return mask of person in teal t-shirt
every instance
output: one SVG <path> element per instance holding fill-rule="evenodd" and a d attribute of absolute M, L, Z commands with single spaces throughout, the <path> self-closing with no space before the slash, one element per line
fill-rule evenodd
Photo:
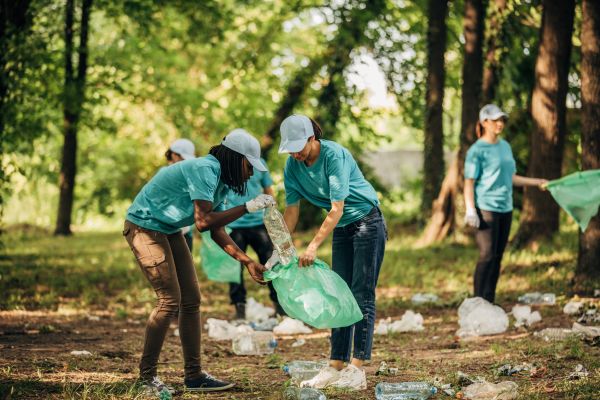
<path fill-rule="evenodd" d="M 273 246 L 263 222 L 264 210 L 254 213 L 245 215 L 227 226 L 232 229 L 230 236 L 242 251 L 246 251 L 248 246 L 252 247 L 258 256 L 260 263 L 264 264 L 271 257 L 273 250 Z M 275 195 L 272 188 L 273 182 L 268 170 L 263 172 L 255 172 L 247 183 L 247 190 L 245 195 L 240 195 L 230 192 L 227 197 L 226 202 L 226 207 L 231 208 L 243 204 L 247 201 L 262 193 L 273 196 Z M 230 282 L 229 289 L 230 301 L 235 307 L 237 319 L 245 319 L 246 315 L 246 290 L 243 277 L 243 269 L 242 267 L 240 283 Z M 286 316 L 285 312 L 278 302 L 277 293 L 274 288 L 272 282 L 268 281 L 268 285 L 270 294 L 270 298 L 275 308 L 277 314 Z M 261 160 L 265 165 L 265 161 Z"/>
<path fill-rule="evenodd" d="M 280 153 L 290 153 L 284 172 L 284 181 L 286 193 L 286 206 L 284 218 L 289 230 L 293 232 L 299 218 L 300 209 L 299 203 L 302 198 L 329 212 L 315 236 L 299 259 L 299 267 L 310 266 L 316 258 L 318 248 L 332 232 L 332 268 L 349 286 L 364 316 L 362 320 L 351 326 L 333 329 L 331 335 L 331 349 L 329 365 L 320 371 L 313 379 L 301 383 L 305 386 L 320 388 L 331 386 L 341 388 L 360 390 L 366 389 L 366 376 L 362 364 L 371 357 L 376 310 L 375 305 L 375 289 L 384 255 L 387 232 L 375 190 L 364 177 L 351 153 L 344 147 L 332 141 L 322 139 L 323 134 L 320 127 L 314 120 L 302 115 L 293 115 L 282 121 Z"/>
<path fill-rule="evenodd" d="M 480 110 L 477 132 L 478 139 L 467 151 L 464 168 L 465 187 L 464 192 L 466 210 L 465 223 L 477 229 L 476 240 L 479 250 L 479 257 L 474 276 L 474 296 L 483 298 L 493 303 L 495 299 L 495 293 L 501 267 L 502 256 L 508 240 L 512 219 L 513 202 L 512 195 L 512 186 L 537 186 L 543 189 L 548 180 L 516 176 L 516 165 L 510 145 L 503 139 L 499 137 L 505 125 L 506 114 L 498 107 L 489 103 Z"/>
<path fill-rule="evenodd" d="M 219 145 L 211 147 L 208 156 L 187 159 L 163 168 L 142 188 L 127 211 L 123 233 L 143 273 L 157 294 L 158 301 L 149 318 L 146 328 L 144 347 L 140 364 L 140 379 L 147 388 L 155 392 L 166 390 L 174 392 L 157 377 L 157 366 L 160 352 L 171 321 L 178 316 L 179 328 L 184 361 L 184 383 L 187 391 L 214 391 L 229 389 L 233 384 L 221 381 L 202 371 L 200 360 L 200 344 L 201 330 L 199 286 L 191 254 L 180 229 L 193 224 L 201 231 L 210 230 L 213 240 L 230 255 L 245 265 L 253 279 L 261 283 L 264 266 L 254 261 L 238 248 L 225 230 L 225 226 L 246 214 L 258 211 L 276 203 L 270 195 L 262 194 L 238 206 L 225 211 L 218 211 L 230 190 L 242 196 L 246 191 L 246 183 L 255 170 L 267 171 L 260 159 L 260 147 L 258 141 L 243 130 L 237 129 L 228 134 Z"/>

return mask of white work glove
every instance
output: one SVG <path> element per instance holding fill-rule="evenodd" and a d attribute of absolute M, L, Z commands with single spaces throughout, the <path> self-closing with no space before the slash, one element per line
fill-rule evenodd
<path fill-rule="evenodd" d="M 264 266 L 267 270 L 269 270 L 279 263 L 280 263 L 280 260 L 279 255 L 277 250 L 273 250 L 272 255 L 267 261 Z"/>
<path fill-rule="evenodd" d="M 467 208 L 465 216 L 465 224 L 470 227 L 479 228 L 480 224 L 480 220 L 475 208 L 470 207 L 472 208 Z"/>
<path fill-rule="evenodd" d="M 275 206 L 276 204 L 274 198 L 270 195 L 264 194 L 260 194 L 255 198 L 245 203 L 246 208 L 250 214 L 251 213 L 261 210 L 270 206 Z"/>

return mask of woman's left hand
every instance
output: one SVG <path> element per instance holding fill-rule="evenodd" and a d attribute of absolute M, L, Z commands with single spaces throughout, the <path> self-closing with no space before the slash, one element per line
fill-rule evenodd
<path fill-rule="evenodd" d="M 539 181 L 538 186 L 540 190 L 545 191 L 547 190 L 547 186 L 549 182 L 548 180 L 544 179 L 539 179 Z"/>
<path fill-rule="evenodd" d="M 299 258 L 299 267 L 307 267 L 313 264 L 316 258 L 317 253 L 317 249 L 315 246 L 309 245 L 306 250 Z"/>

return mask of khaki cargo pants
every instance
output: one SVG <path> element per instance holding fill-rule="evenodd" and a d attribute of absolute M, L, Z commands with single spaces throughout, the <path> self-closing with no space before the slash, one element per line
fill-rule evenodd
<path fill-rule="evenodd" d="M 200 305 L 201 299 L 199 286 L 191 254 L 182 233 L 166 234 L 157 231 L 145 229 L 129 221 L 125 221 L 123 234 L 135 256 L 142 271 L 156 293 L 158 301 L 147 322 L 143 352 L 140 364 L 140 378 L 149 379 L 157 375 L 157 364 L 164 340 L 172 320 L 178 316 L 180 338 L 183 351 L 185 379 L 197 379 L 201 373 L 200 345 L 201 335 Z"/>

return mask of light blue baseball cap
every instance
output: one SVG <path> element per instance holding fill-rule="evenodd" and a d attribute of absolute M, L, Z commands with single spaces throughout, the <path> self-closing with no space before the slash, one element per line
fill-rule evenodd
<path fill-rule="evenodd" d="M 482 122 L 485 120 L 496 120 L 500 118 L 508 118 L 508 115 L 502 111 L 499 107 L 494 104 L 488 104 L 481 108 L 479 115 L 479 121 Z"/>
<path fill-rule="evenodd" d="M 259 171 L 263 172 L 267 171 L 267 169 L 262 162 L 260 158 L 260 145 L 257 139 L 255 138 L 245 130 L 237 128 L 233 130 L 225 137 L 221 143 L 224 146 L 232 150 L 245 156 L 252 166 Z"/>
<path fill-rule="evenodd" d="M 302 150 L 311 136 L 314 136 L 314 130 L 310 119 L 303 115 L 293 114 L 285 119 L 281 124 L 280 129 L 281 137 L 281 141 L 278 153 L 295 153 Z"/>

